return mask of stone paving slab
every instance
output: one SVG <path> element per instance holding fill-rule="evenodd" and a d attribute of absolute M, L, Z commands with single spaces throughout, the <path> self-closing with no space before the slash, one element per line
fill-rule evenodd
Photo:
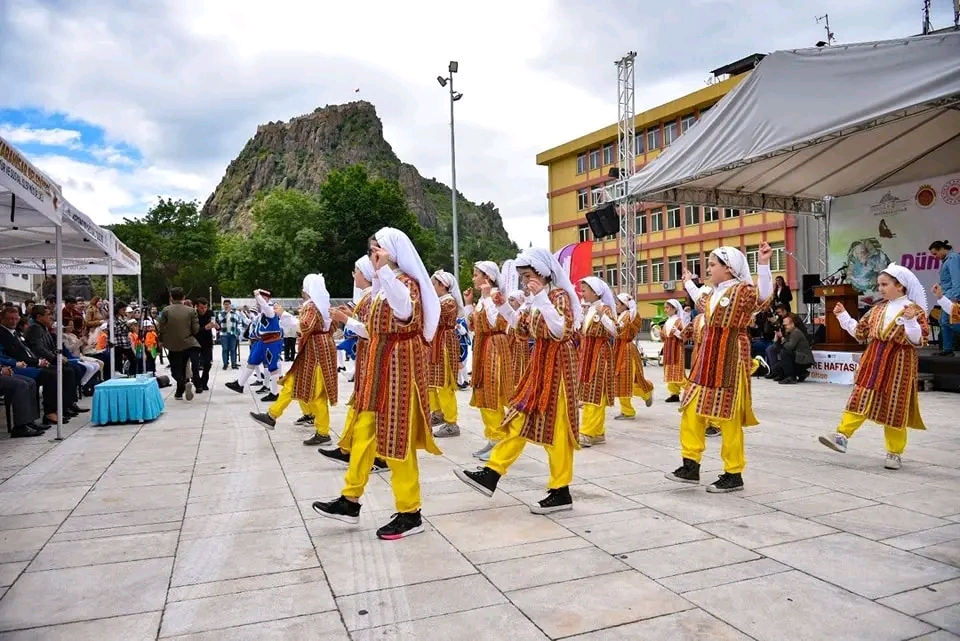
<path fill-rule="evenodd" d="M 850 389 L 828 385 L 781 386 L 765 381 L 754 382 L 755 409 L 762 425 L 747 431 L 746 491 L 726 496 L 668 482 L 663 474 L 679 465 L 677 406 L 656 403 L 631 422 L 608 421 L 607 444 L 576 453 L 573 511 L 548 517 L 531 515 L 527 506 L 543 496 L 547 467 L 543 449 L 530 445 L 490 499 L 457 482 L 452 470 L 476 464 L 470 453 L 482 445 L 482 426 L 466 391 L 459 394 L 462 436 L 439 441 L 444 456 L 420 455 L 426 533 L 401 542 L 381 542 L 373 534 L 394 512 L 388 474 L 371 476 L 359 526 L 353 528 L 317 516 L 309 504 L 338 495 L 344 470 L 300 443 L 312 429 L 294 426 L 296 406 L 270 432 L 249 419 L 248 412 L 265 409 L 259 399 L 223 388 L 235 373 L 216 371 L 208 392 L 189 403 L 167 397 L 167 412 L 152 424 L 96 427 L 71 422 L 60 442 L 48 437 L 0 441 L 0 641 L 63 639 L 78 641 L 322 639 L 326 641 L 463 640 L 481 639 L 610 641 L 644 639 L 747 641 L 861 640 L 868 641 L 958 641 L 960 632 L 960 424 L 954 418 L 960 397 L 939 392 L 920 395 L 927 432 L 912 431 L 901 471 L 883 470 L 882 429 L 865 425 L 842 456 L 818 445 L 816 437 L 833 429 Z M 703 464 L 704 485 L 721 472 L 718 440 L 710 438 Z M 331 410 L 334 431 L 340 431 L 347 409 L 341 404 Z M 648 375 L 656 381 L 661 369 L 649 366 Z"/>

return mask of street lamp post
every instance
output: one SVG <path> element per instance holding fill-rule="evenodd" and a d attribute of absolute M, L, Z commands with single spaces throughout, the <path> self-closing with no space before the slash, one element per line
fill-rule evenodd
<path fill-rule="evenodd" d="M 443 87 L 449 86 L 450 106 L 450 136 L 451 158 L 452 221 L 453 241 L 453 271 L 454 277 L 459 288 L 459 254 L 456 172 L 455 137 L 454 103 L 462 98 L 462 93 L 453 91 L 453 74 L 458 71 L 458 61 L 450 61 L 448 68 L 448 77 L 438 76 L 437 81 Z"/>

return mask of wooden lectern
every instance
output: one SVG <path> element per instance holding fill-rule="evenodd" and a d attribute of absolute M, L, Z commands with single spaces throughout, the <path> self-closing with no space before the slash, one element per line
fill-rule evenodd
<path fill-rule="evenodd" d="M 847 331 L 842 328 L 833 312 L 833 308 L 838 302 L 843 304 L 848 313 L 855 319 L 859 319 L 859 292 L 851 284 L 839 284 L 835 285 L 822 285 L 814 288 L 814 295 L 824 298 L 825 302 L 825 319 L 826 339 L 825 343 L 816 345 L 815 349 L 827 351 L 837 351 L 848 352 L 863 351 L 866 347 L 856 341 Z"/>

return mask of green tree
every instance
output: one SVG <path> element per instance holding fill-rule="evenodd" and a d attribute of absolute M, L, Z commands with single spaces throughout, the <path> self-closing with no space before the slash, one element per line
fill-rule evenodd
<path fill-rule="evenodd" d="M 144 216 L 134 219 L 125 218 L 123 223 L 110 227 L 118 238 L 141 256 L 143 290 L 145 297 L 158 302 L 165 300 L 167 289 L 176 286 L 182 287 L 189 295 L 197 296 L 206 295 L 210 286 L 216 286 L 213 267 L 218 247 L 218 233 L 215 221 L 201 217 L 196 202 L 161 198 Z M 135 282 L 131 289 L 136 290 Z"/>

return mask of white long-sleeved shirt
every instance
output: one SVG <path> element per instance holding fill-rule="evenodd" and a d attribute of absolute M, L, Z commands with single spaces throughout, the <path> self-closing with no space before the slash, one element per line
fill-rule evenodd
<path fill-rule="evenodd" d="M 603 302 L 599 300 L 590 304 L 584 316 L 582 327 L 585 329 L 598 318 L 604 327 L 612 336 L 616 336 L 616 327 L 612 320 L 608 317 L 599 315 L 599 309 Z M 612 328 L 607 324 L 608 322 L 612 324 Z"/>
<path fill-rule="evenodd" d="M 383 296 L 390 306 L 395 318 L 402 322 L 409 321 L 413 313 L 412 300 L 408 287 L 398 279 L 396 270 L 385 265 L 377 271 L 375 277 L 379 282 L 379 286 L 377 296 Z"/>
<path fill-rule="evenodd" d="M 469 316 L 475 309 L 481 310 L 485 312 L 489 323 L 491 327 L 495 326 L 499 310 L 492 300 L 492 296 L 498 289 L 492 288 L 489 296 L 483 296 L 476 305 L 467 305 L 464 310 L 465 315 Z M 510 319 L 506 316 L 504 316 L 509 322 Z"/>
<path fill-rule="evenodd" d="M 267 318 L 273 318 L 276 314 L 272 304 L 265 300 L 261 294 L 258 291 L 255 295 L 255 299 L 260 309 L 260 312 Z"/>
<path fill-rule="evenodd" d="M 895 322 L 903 325 L 908 340 L 914 345 L 920 345 L 922 341 L 922 328 L 917 318 L 906 319 L 900 316 L 903 310 L 912 302 L 905 295 L 897 299 L 888 301 L 884 313 L 883 324 L 885 328 Z M 845 311 L 838 316 L 839 325 L 852 336 L 856 337 L 856 330 L 859 322 L 853 318 Z"/>
<path fill-rule="evenodd" d="M 345 328 L 350 330 L 358 336 L 365 339 L 369 339 L 369 334 L 366 327 L 363 322 L 354 317 L 349 317 L 345 324 Z M 363 294 L 368 294 L 372 288 L 368 287 L 363 290 Z"/>
<path fill-rule="evenodd" d="M 758 292 L 758 299 L 762 301 L 771 297 L 774 291 L 774 287 L 772 273 L 768 264 L 758 264 L 757 269 L 757 280 L 756 285 Z M 708 303 L 708 309 L 711 313 L 716 309 L 726 290 L 740 282 L 736 279 L 730 279 L 716 286 L 710 295 Z M 710 288 L 706 286 L 699 288 L 691 281 L 685 281 L 685 290 L 696 303 L 701 295 Z"/>
<path fill-rule="evenodd" d="M 943 296 L 936 301 L 943 311 L 943 313 L 948 316 L 952 314 L 955 303 L 945 296 Z"/>
<path fill-rule="evenodd" d="M 542 315 L 550 333 L 555 339 L 561 339 L 564 334 L 564 320 L 549 298 L 547 289 L 543 289 L 531 298 L 532 313 L 538 313 Z"/>

